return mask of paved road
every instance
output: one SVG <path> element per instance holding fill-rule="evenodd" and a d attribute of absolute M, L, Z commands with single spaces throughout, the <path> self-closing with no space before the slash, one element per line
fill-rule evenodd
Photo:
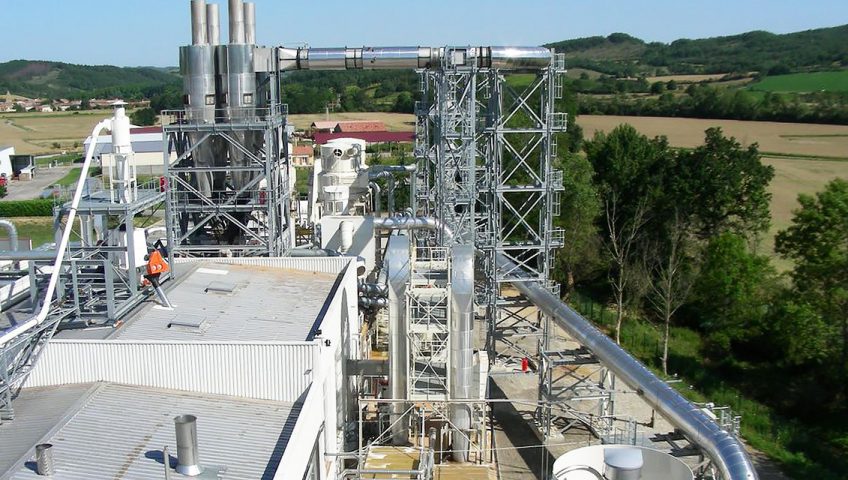
<path fill-rule="evenodd" d="M 62 178 L 71 170 L 72 166 L 61 166 L 50 169 L 44 168 L 39 168 L 34 179 L 30 181 L 10 181 L 7 187 L 7 195 L 3 200 L 28 200 L 38 198 L 45 188 Z"/>

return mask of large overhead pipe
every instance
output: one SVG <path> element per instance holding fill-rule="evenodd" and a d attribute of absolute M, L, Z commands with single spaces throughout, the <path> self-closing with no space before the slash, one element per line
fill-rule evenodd
<path fill-rule="evenodd" d="M 543 47 L 453 47 L 449 48 L 397 46 L 399 47 L 325 48 L 282 48 L 278 50 L 280 61 L 279 70 L 343 70 L 364 69 L 368 70 L 387 69 L 439 69 L 447 61 L 451 66 L 464 67 L 490 68 L 501 70 L 541 70 L 550 66 L 553 56 L 551 50 Z"/>
<path fill-rule="evenodd" d="M 207 39 L 208 43 L 213 46 L 216 46 L 220 44 L 220 16 L 218 4 L 207 4 L 206 9 Z"/>
<path fill-rule="evenodd" d="M 639 393 L 644 400 L 684 433 L 688 439 L 701 448 L 712 460 L 724 478 L 728 480 L 756 480 L 758 476 L 750 458 L 740 440 L 724 430 L 700 408 L 692 404 L 579 314 L 563 303 L 549 291 L 536 282 L 517 281 L 512 284 L 529 300 L 555 321 L 579 343 L 588 349 L 619 378 Z M 497 257 L 498 269 L 520 279 L 524 272 L 516 264 L 502 254 Z"/>
<path fill-rule="evenodd" d="M 450 400 L 468 400 L 478 397 L 474 393 L 473 342 L 474 298 L 474 249 L 472 245 L 454 245 L 451 251 L 451 304 L 452 314 L 450 330 L 450 356 L 451 360 L 450 377 Z M 449 419 L 454 430 L 452 440 L 453 460 L 462 463 L 468 461 L 468 454 L 470 445 L 469 432 L 471 428 L 471 404 L 456 402 L 451 404 Z"/>

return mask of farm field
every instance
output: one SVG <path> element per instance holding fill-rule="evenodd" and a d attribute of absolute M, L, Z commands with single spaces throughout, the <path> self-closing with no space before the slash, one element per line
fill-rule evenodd
<path fill-rule="evenodd" d="M 12 113 L 0 114 L 0 144 L 14 146 L 17 154 L 31 154 L 52 153 L 63 150 L 78 150 L 97 122 L 112 115 L 110 110 L 98 110 L 75 113 Z M 54 148 L 54 143 L 58 143 L 60 148 Z"/>
<path fill-rule="evenodd" d="M 761 152 L 777 154 L 781 156 L 816 157 L 829 157 L 848 160 L 848 126 L 834 125 L 803 124 L 679 118 L 609 116 L 583 115 L 577 119 L 577 123 L 582 127 L 587 138 L 591 138 L 596 131 L 608 131 L 623 123 L 629 123 L 642 133 L 650 137 L 663 135 L 667 136 L 671 145 L 677 147 L 691 148 L 703 144 L 704 130 L 716 126 L 721 127 L 726 135 L 734 136 L 743 145 L 758 143 Z"/>
<path fill-rule="evenodd" d="M 801 73 L 773 76 L 767 77 L 755 83 L 751 84 L 748 88 L 752 90 L 759 91 L 787 93 L 798 93 L 823 91 L 836 92 L 848 92 L 848 70 L 841 70 L 843 71 Z"/>

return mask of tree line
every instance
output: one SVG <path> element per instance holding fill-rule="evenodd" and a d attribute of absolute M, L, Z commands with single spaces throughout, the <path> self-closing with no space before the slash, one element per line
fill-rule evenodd
<path fill-rule="evenodd" d="M 677 94 L 665 85 L 656 89 L 659 96 L 650 97 L 627 96 L 620 94 L 603 97 L 584 95 L 578 95 L 578 108 L 580 114 L 650 116 L 700 118 L 835 124 L 848 124 L 848 94 L 832 92 L 818 92 L 788 96 L 769 92 L 759 96 L 743 90 L 716 87 L 703 84 L 692 84 L 686 89 L 685 94 Z M 632 89 L 638 91 L 639 83 L 634 81 Z"/>
<path fill-rule="evenodd" d="M 780 396 L 761 399 L 788 414 L 807 419 L 825 414 L 845 415 L 848 394 L 848 181 L 835 179 L 815 196 L 801 195 L 791 226 L 777 234 L 776 253 L 793 264 L 792 271 L 781 275 L 757 248 L 770 225 L 768 185 L 774 175 L 772 167 L 762 164 L 757 146 L 744 147 L 717 128 L 706 130 L 704 144 L 692 150 L 674 150 L 663 137 L 650 139 L 625 124 L 606 134 L 600 133 L 582 145 L 583 155 L 568 152 L 560 160 L 566 183 L 559 226 L 567 231 L 565 246 L 558 255 L 556 273 L 567 298 L 578 286 L 609 302 L 616 316 L 612 334 L 619 341 L 623 324 L 638 316 L 656 323 L 664 335 L 660 366 L 666 375 L 679 368 L 669 356 L 668 343 L 672 325 L 684 326 L 698 331 L 705 340 L 702 354 L 707 364 L 732 370 L 742 365 L 782 375 L 783 383 L 771 386 L 771 392 L 780 391 Z"/>

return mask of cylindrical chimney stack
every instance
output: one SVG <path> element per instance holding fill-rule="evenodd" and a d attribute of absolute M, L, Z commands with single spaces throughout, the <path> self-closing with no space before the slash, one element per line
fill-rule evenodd
<path fill-rule="evenodd" d="M 193 45 L 204 45 L 208 43 L 207 36 L 206 13 L 206 4 L 205 0 L 191 0 L 192 42 Z"/>
<path fill-rule="evenodd" d="M 218 4 L 211 3 L 213 4 L 207 4 L 206 9 L 207 36 L 208 44 L 213 45 L 220 45 L 220 17 Z"/>
<path fill-rule="evenodd" d="M 36 466 L 37 474 L 43 476 L 49 476 L 54 474 L 54 466 L 52 449 L 53 445 L 48 443 L 44 443 L 36 446 Z"/>
<path fill-rule="evenodd" d="M 255 4 L 251 2 L 246 2 L 244 5 L 244 19 L 245 43 L 252 45 L 256 45 L 256 25 Z"/>
<path fill-rule="evenodd" d="M 199 463 L 199 457 L 197 436 L 196 423 L 197 418 L 193 415 L 181 415 L 174 418 L 176 436 L 178 463 L 176 470 L 178 473 L 188 476 L 198 476 L 203 470 Z"/>
<path fill-rule="evenodd" d="M 244 8 L 243 0 L 229 0 L 229 44 L 245 44 Z"/>

